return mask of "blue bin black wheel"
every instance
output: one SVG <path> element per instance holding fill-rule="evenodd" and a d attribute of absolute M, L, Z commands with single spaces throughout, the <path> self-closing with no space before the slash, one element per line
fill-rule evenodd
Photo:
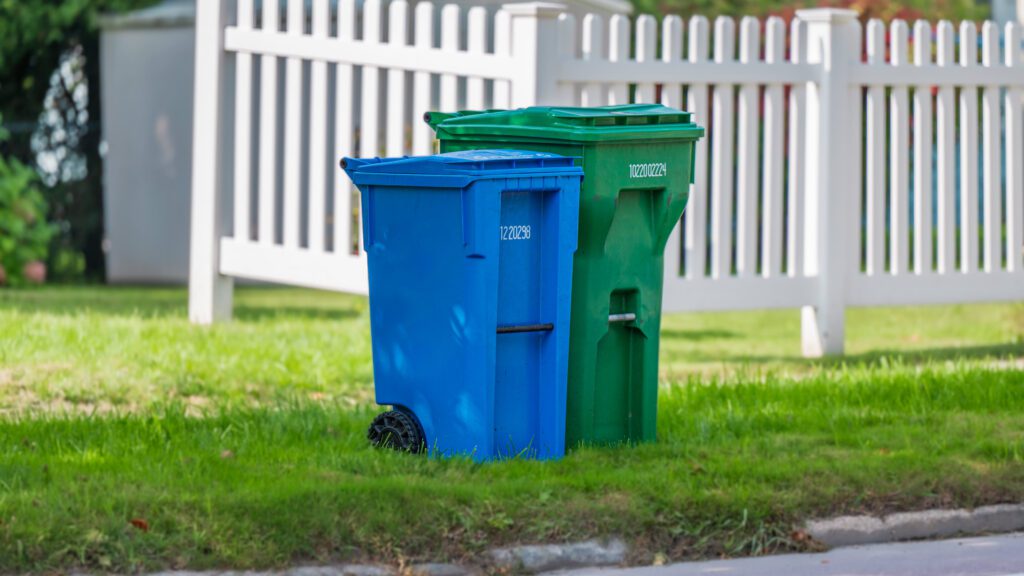
<path fill-rule="evenodd" d="M 425 451 L 425 441 L 421 426 L 413 413 L 401 407 L 396 407 L 395 409 L 384 412 L 375 417 L 368 430 L 367 437 L 374 446 L 412 453 L 419 453 Z"/>

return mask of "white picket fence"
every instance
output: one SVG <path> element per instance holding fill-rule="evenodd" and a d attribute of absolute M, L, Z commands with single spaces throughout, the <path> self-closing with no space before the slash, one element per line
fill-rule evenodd
<path fill-rule="evenodd" d="M 929 23 L 870 22 L 865 32 L 850 10 L 806 9 L 788 27 L 779 19 L 743 18 L 738 27 L 732 19 L 677 18 L 587 16 L 578 21 L 555 3 L 512 4 L 498 11 L 419 2 L 366 0 L 358 12 L 354 0 L 314 0 L 308 15 L 304 0 L 289 0 L 286 15 L 279 14 L 277 2 L 262 2 L 262 14 L 254 14 L 252 0 L 211 0 L 198 3 L 190 302 L 191 320 L 204 324 L 230 315 L 233 276 L 364 294 L 367 288 L 365 259 L 360 255 L 356 195 L 335 162 L 342 156 L 425 154 L 433 150 L 432 133 L 420 117 L 424 111 L 518 107 L 537 104 L 594 105 L 656 101 L 691 111 L 709 134 L 698 146 L 695 184 L 687 211 L 666 249 L 665 311 L 802 307 L 805 355 L 842 353 L 846 307 L 1024 299 L 1024 68 L 1019 27 L 983 23 L 979 42 L 975 23 Z"/>

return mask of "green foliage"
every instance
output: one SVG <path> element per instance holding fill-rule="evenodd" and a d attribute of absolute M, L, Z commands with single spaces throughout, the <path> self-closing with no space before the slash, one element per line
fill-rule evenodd
<path fill-rule="evenodd" d="M 0 0 L 0 105 L 8 118 L 35 119 L 42 110 L 43 100 L 50 81 L 50 77 L 62 58 L 68 51 L 95 39 L 97 34 L 97 16 L 107 12 L 118 12 L 152 4 L 154 0 L 70 0 L 35 2 L 27 2 L 20 0 Z"/>
<path fill-rule="evenodd" d="M 46 202 L 40 191 L 36 172 L 16 159 L 0 156 L 0 284 L 17 285 L 25 284 L 24 268 L 29 262 L 46 260 L 50 240 L 56 230 L 46 222 Z M 0 129 L 0 141 L 6 140 L 6 131 Z"/>
<path fill-rule="evenodd" d="M 874 18 L 889 20 L 896 18 L 911 20 L 921 18 L 935 21 L 940 19 L 963 20 L 980 20 L 986 18 L 989 12 L 989 5 L 971 0 L 632 0 L 636 13 L 649 13 L 661 15 L 676 14 L 685 17 L 701 15 L 711 18 L 720 15 L 739 17 L 749 15 L 764 17 L 771 15 L 778 15 L 788 19 L 792 17 L 797 9 L 819 6 L 830 6 L 850 8 L 857 11 L 863 20 Z"/>
<path fill-rule="evenodd" d="M 103 277 L 104 259 L 102 248 L 102 161 L 99 154 L 101 109 L 99 103 L 99 49 L 97 19 L 101 13 L 123 11 L 152 4 L 155 0 L 82 0 L 40 1 L 0 0 L 0 112 L 8 122 L 11 138 L 0 145 L 0 154 L 36 169 L 42 177 L 39 184 L 48 204 L 48 219 L 57 225 L 57 233 L 52 236 L 49 268 L 56 276 L 80 273 L 84 265 L 92 277 Z M 51 162 L 44 166 L 39 163 L 39 154 L 47 154 Z"/>

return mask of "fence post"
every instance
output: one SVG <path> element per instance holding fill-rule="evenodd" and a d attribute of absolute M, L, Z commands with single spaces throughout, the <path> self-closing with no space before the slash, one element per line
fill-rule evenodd
<path fill-rule="evenodd" d="M 195 31 L 196 35 L 193 136 L 191 230 L 189 288 L 189 318 L 193 323 L 208 324 L 218 320 L 231 318 L 233 282 L 231 278 L 220 274 L 219 255 L 220 240 L 223 234 L 224 189 L 222 175 L 222 144 L 224 127 L 223 116 L 228 66 L 223 40 L 232 2 L 228 0 L 205 0 L 196 3 Z"/>
<path fill-rule="evenodd" d="M 852 213 L 858 191 L 854 189 L 853 160 L 858 151 L 850 134 L 860 134 L 851 119 L 853 107 L 859 105 L 849 80 L 851 66 L 859 60 L 856 11 L 842 9 L 810 9 L 797 11 L 797 16 L 808 24 L 808 63 L 820 65 L 821 75 L 818 83 L 809 83 L 807 88 L 807 132 L 805 256 L 805 274 L 817 277 L 817 303 L 802 310 L 803 354 L 808 357 L 843 354 L 845 302 L 847 276 L 857 263 L 858 229 L 852 225 L 856 220 Z"/>
<path fill-rule="evenodd" d="M 566 11 L 566 6 L 558 3 L 534 2 L 528 3 L 505 4 L 502 8 L 511 16 L 512 57 L 515 61 L 511 86 L 511 107 L 523 107 L 537 105 L 561 105 L 558 87 L 558 73 L 563 44 L 559 41 L 558 16 Z"/>

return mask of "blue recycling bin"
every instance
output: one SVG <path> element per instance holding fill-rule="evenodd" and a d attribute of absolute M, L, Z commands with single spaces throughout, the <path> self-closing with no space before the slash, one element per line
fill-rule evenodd
<path fill-rule="evenodd" d="M 576 249 L 581 171 L 570 157 L 526 151 L 480 150 L 421 157 L 342 160 L 342 166 L 361 192 L 363 240 L 368 262 L 373 364 L 377 404 L 394 407 L 375 418 L 367 435 L 377 445 L 448 456 L 465 454 L 479 461 L 515 457 L 554 459 L 564 455 L 567 368 L 573 255 Z"/>

